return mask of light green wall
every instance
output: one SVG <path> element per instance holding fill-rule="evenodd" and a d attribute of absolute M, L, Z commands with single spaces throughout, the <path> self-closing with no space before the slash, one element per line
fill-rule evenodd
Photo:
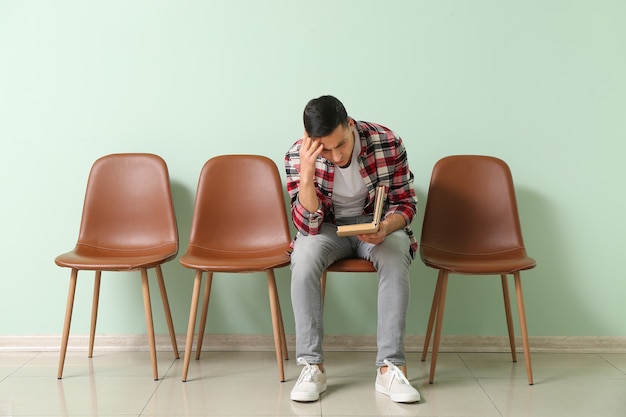
<path fill-rule="evenodd" d="M 282 154 L 302 133 L 301 110 L 308 99 L 330 92 L 340 98 L 354 118 L 382 123 L 398 131 L 406 143 L 422 213 L 432 165 L 448 154 L 472 153 L 496 155 L 508 161 L 515 177 L 526 245 L 539 267 L 523 274 L 530 335 L 561 336 L 626 336 L 626 281 L 623 269 L 626 201 L 624 190 L 626 143 L 626 3 L 620 0 L 442 1 L 242 1 L 12 1 L 0 0 L 0 169 L 3 195 L 0 210 L 2 221 L 0 288 L 0 335 L 53 335 L 61 332 L 70 272 L 54 265 L 53 257 L 73 247 L 78 231 L 84 189 L 90 165 L 101 155 L 117 152 L 150 152 L 160 154 L 169 165 L 179 224 L 182 252 L 186 245 L 197 178 L 202 164 L 212 156 L 229 153 L 256 153 L 270 156 L 282 169 Z M 216 276 L 209 333 L 271 333 L 265 277 L 258 274 Z M 457 277 L 451 281 L 444 330 L 447 334 L 505 335 L 498 279 Z M 330 276 L 327 303 L 327 334 L 375 334 L 375 280 L 373 276 Z M 104 274 L 99 333 L 145 333 L 138 273 Z M 408 334 L 424 334 L 436 274 L 417 260 L 412 267 L 412 290 Z M 177 332 L 185 333 L 193 274 L 173 261 L 164 270 Z M 72 334 L 87 334 L 92 282 L 91 274 L 80 275 Z M 293 333 L 287 268 L 277 272 L 288 333 Z M 153 295 L 157 333 L 166 332 L 155 285 Z M 421 215 L 413 223 L 417 233 L 421 232 Z"/>

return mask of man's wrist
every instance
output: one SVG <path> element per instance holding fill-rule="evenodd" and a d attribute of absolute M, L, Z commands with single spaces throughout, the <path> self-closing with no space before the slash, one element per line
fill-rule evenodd
<path fill-rule="evenodd" d="M 405 227 L 406 227 L 406 223 L 405 218 L 398 214 L 392 214 L 388 216 L 381 222 L 387 235 L 392 233 Z"/>

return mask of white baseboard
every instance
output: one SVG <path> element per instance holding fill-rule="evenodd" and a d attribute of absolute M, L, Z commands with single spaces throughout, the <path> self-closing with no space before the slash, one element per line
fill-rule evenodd
<path fill-rule="evenodd" d="M 626 353 L 626 337 L 552 336 L 535 336 L 529 338 L 531 352 L 606 353 Z M 273 335 L 208 334 L 204 338 L 203 351 L 274 351 Z M 508 336 L 441 336 L 440 352 L 506 352 L 510 350 Z M 56 351 L 60 350 L 61 336 L 32 336 L 10 335 L 0 337 L 0 351 Z M 95 349 L 102 351 L 149 351 L 146 335 L 96 335 Z M 324 349 L 328 351 L 376 351 L 376 337 L 371 335 L 360 336 L 350 335 L 326 335 L 324 341 Z M 70 337 L 67 351 L 86 351 L 88 347 L 88 335 L 75 335 Z M 406 352 L 422 352 L 424 336 L 406 336 Z M 169 336 L 165 334 L 156 335 L 157 351 L 171 351 L 172 347 Z M 185 335 L 177 335 L 178 350 L 185 351 Z M 288 350 L 294 350 L 295 340 L 294 335 L 287 335 Z M 516 350 L 521 351 L 521 340 L 516 340 Z"/>

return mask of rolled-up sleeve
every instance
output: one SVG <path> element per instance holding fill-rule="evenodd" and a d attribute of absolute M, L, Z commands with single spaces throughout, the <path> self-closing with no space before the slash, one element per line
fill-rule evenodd
<path fill-rule="evenodd" d="M 298 232 L 305 235 L 313 235 L 318 234 L 324 221 L 324 213 L 323 206 L 320 202 L 316 211 L 310 212 L 303 207 L 299 200 L 300 168 L 299 151 L 301 140 L 299 140 L 289 150 L 285 156 L 285 164 L 287 184 L 287 190 L 290 197 L 292 221 Z"/>
<path fill-rule="evenodd" d="M 417 212 L 417 199 L 413 184 L 414 177 L 409 168 L 407 154 L 401 139 L 396 137 L 395 156 L 395 162 L 388 195 L 389 206 L 386 213 L 386 216 L 393 214 L 400 214 L 405 218 L 407 225 L 410 225 Z"/>

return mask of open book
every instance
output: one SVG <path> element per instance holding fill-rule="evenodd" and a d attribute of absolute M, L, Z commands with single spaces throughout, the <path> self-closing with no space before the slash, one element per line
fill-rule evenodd
<path fill-rule="evenodd" d="M 359 234 L 374 233 L 378 231 L 380 221 L 385 199 L 385 188 L 383 185 L 379 185 L 376 190 L 375 203 L 373 217 L 373 221 L 369 223 L 365 223 L 337 226 L 337 235 L 342 237 L 345 236 L 350 236 Z"/>

